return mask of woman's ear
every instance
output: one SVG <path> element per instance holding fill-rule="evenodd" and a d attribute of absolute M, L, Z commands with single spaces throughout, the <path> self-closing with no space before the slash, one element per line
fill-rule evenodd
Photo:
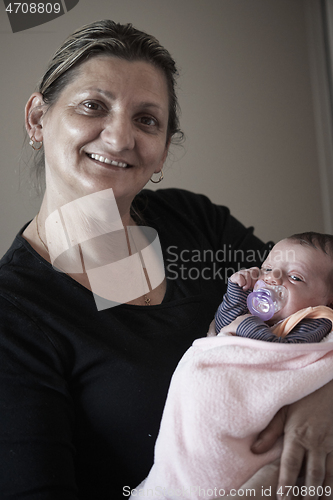
<path fill-rule="evenodd" d="M 33 93 L 29 99 L 26 105 L 25 110 L 25 124 L 27 132 L 30 138 L 34 137 L 34 141 L 38 142 L 42 142 L 43 140 L 42 119 L 45 112 L 45 104 L 41 93 Z"/>

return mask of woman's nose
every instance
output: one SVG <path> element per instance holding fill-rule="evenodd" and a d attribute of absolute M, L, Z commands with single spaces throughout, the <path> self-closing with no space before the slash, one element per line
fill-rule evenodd
<path fill-rule="evenodd" d="M 130 150 L 134 148 L 135 142 L 133 124 L 131 120 L 125 116 L 121 115 L 122 116 L 111 117 L 107 122 L 101 134 L 102 139 L 111 147 L 114 152 L 120 152 L 126 150 Z"/>

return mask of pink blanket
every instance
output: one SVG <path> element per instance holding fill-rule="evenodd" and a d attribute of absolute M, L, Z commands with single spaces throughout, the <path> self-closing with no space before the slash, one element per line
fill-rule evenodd
<path fill-rule="evenodd" d="M 237 489 L 261 467 L 277 458 L 281 452 L 282 440 L 269 452 L 262 455 L 255 455 L 249 450 L 259 432 L 264 429 L 276 413 L 282 406 L 290 404 L 323 386 L 333 378 L 333 331 L 323 342 L 316 344 L 278 344 L 230 336 L 209 337 L 196 340 L 180 361 L 172 379 L 156 445 L 154 464 L 147 478 L 136 490 L 136 495 L 141 490 L 146 498 L 189 499 L 216 497 L 216 490 L 224 489 L 226 494 L 233 488 Z"/>

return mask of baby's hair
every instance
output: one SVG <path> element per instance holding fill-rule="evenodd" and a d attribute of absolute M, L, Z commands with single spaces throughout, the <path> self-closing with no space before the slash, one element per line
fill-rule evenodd
<path fill-rule="evenodd" d="M 318 249 L 318 248 L 324 253 L 330 257 L 332 262 L 332 267 L 327 277 L 327 281 L 329 289 L 333 292 L 333 235 L 314 232 L 305 232 L 303 233 L 295 234 L 287 238 L 288 239 L 300 244 L 310 246 L 311 248 Z"/>
<path fill-rule="evenodd" d="M 302 245 L 307 245 L 313 248 L 322 250 L 326 254 L 333 258 L 333 235 L 314 232 L 303 232 L 305 233 L 294 234 L 286 239 L 292 240 Z"/>

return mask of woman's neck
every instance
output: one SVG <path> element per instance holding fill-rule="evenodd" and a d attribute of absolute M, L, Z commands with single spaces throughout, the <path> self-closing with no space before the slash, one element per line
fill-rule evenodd
<path fill-rule="evenodd" d="M 151 235 L 144 232 L 145 227 L 137 227 L 130 214 L 130 207 L 121 215 L 114 198 L 106 190 L 93 196 L 72 201 L 62 206 L 57 206 L 44 197 L 39 214 L 25 230 L 23 236 L 40 255 L 57 269 L 62 271 L 87 288 L 91 290 L 99 296 L 109 299 L 110 285 L 116 286 L 116 297 L 122 291 L 122 302 L 139 305 L 143 305 L 147 303 L 158 304 L 163 300 L 166 288 L 165 278 L 156 289 L 152 290 L 145 287 L 146 278 L 143 273 L 138 259 L 141 255 L 141 251 L 151 243 Z M 127 285 L 132 279 L 136 279 L 137 299 L 130 296 L 126 299 L 126 293 L 132 288 Z M 125 268 L 121 268 L 123 262 L 127 262 Z M 130 266 L 134 266 L 132 273 Z"/>
<path fill-rule="evenodd" d="M 90 259 L 97 263 L 105 258 L 105 240 L 103 243 L 103 235 L 122 232 L 124 227 L 136 225 L 130 214 L 130 203 L 119 203 L 115 199 L 112 189 L 108 189 L 88 195 L 78 199 L 73 199 L 69 201 L 59 197 L 49 196 L 48 192 L 45 193 L 38 215 L 38 219 L 25 231 L 23 235 L 45 259 L 45 250 L 49 254 L 47 259 L 52 263 L 62 254 L 67 253 L 69 259 L 74 258 L 67 249 L 73 249 L 84 242 L 91 242 L 90 246 L 86 244 L 86 252 L 90 253 Z"/>

